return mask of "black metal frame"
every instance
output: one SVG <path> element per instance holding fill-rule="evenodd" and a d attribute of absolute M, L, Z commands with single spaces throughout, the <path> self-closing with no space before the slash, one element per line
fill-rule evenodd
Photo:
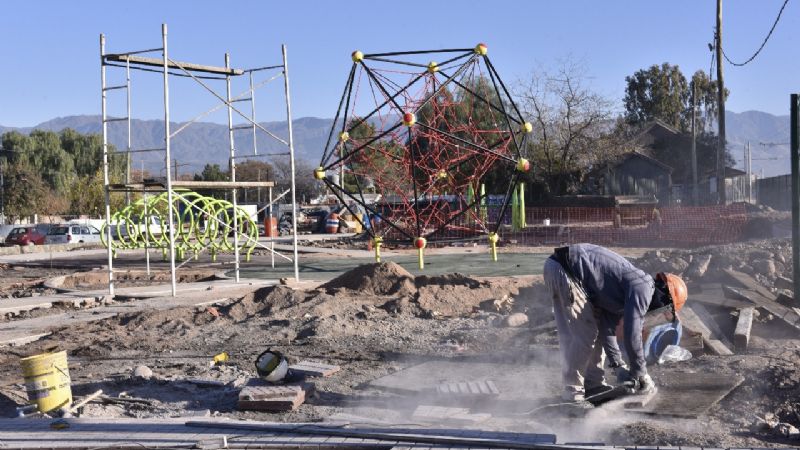
<path fill-rule="evenodd" d="M 483 146 L 419 121 L 407 127 L 407 141 L 412 142 L 412 128 L 416 126 L 441 135 L 445 139 L 470 148 L 477 158 L 480 154 L 490 154 L 497 157 L 504 163 L 517 165 L 521 157 L 520 151 L 526 145 L 527 134 L 514 128 L 526 123 L 508 90 L 487 56 L 478 52 L 475 48 L 427 50 L 363 54 L 353 61 L 328 138 L 319 167 L 326 171 L 346 162 L 359 152 L 384 138 L 404 124 L 402 120 L 360 145 L 350 149 L 345 140 L 334 138 L 336 129 L 349 133 L 390 104 L 400 112 L 405 111 L 396 99 L 426 76 L 432 78 L 434 88 L 430 94 L 410 112 L 415 114 L 451 84 L 458 86 L 502 116 L 509 135 L 488 147 Z M 371 84 L 376 85 L 385 100 L 363 117 L 357 117 L 353 124 L 349 126 L 350 101 L 359 64 L 366 74 Z M 476 192 L 474 201 L 449 218 L 437 228 L 423 235 L 419 206 L 420 196 L 415 175 L 416 165 L 415 149 L 411 145 L 411 173 L 417 236 L 413 236 L 386 217 L 380 217 L 383 221 L 413 242 L 416 237 L 429 237 L 441 232 L 456 220 L 480 204 L 485 197 Z M 421 73 L 404 86 L 388 81 L 400 88 L 392 92 L 368 65 L 367 61 L 394 64 L 422 69 Z M 460 81 L 467 69 L 484 61 L 489 79 L 499 104 L 495 104 L 472 90 Z M 450 75 L 442 70 L 429 71 L 427 65 L 386 57 L 445 53 L 458 53 L 436 66 L 441 67 L 463 60 Z M 360 184 L 357 178 L 358 198 L 326 178 L 322 178 L 324 183 L 356 218 L 355 213 L 344 199 L 349 198 L 371 214 L 379 214 L 376 210 L 366 204 Z M 482 223 L 483 232 L 497 233 L 520 177 L 519 171 L 515 170 L 512 176 L 495 224 Z M 496 152 L 494 148 L 511 140 L 512 144 L 511 150 L 516 158 Z M 449 238 L 435 239 L 429 242 L 449 242 L 475 239 L 475 237 L 453 239 Z M 374 228 L 364 226 L 371 238 L 378 237 Z M 390 240 L 399 244 L 405 241 Z M 341 151 L 341 156 L 337 155 L 337 149 Z"/>

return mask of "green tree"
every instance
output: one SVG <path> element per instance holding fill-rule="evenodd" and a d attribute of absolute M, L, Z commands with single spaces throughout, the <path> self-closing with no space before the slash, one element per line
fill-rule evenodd
<path fill-rule="evenodd" d="M 681 131 L 687 132 L 691 130 L 691 118 L 692 92 L 696 89 L 700 123 L 698 129 L 702 131 L 711 123 L 718 109 L 717 103 L 717 81 L 712 81 L 701 71 L 696 71 L 689 83 L 678 66 L 665 63 L 636 71 L 633 75 L 625 77 L 626 87 L 624 102 L 626 123 L 633 125 L 641 125 L 657 119 Z"/>
<path fill-rule="evenodd" d="M 4 168 L 3 199 L 4 213 L 13 219 L 28 217 L 43 211 L 46 197 L 51 192 L 36 170 L 23 161 L 9 164 Z"/>
<path fill-rule="evenodd" d="M 275 178 L 274 169 L 269 163 L 258 160 L 247 160 L 236 165 L 236 175 L 237 181 L 274 181 Z M 256 188 L 245 188 L 237 190 L 238 199 L 241 201 L 254 202 L 260 198 L 266 202 L 266 188 L 262 189 Z"/>

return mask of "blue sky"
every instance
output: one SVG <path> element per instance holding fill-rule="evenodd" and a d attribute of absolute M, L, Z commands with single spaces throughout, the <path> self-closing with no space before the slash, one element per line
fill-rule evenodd
<path fill-rule="evenodd" d="M 0 29 L 0 126 L 31 126 L 57 116 L 100 113 L 99 76 L 99 33 L 106 33 L 109 52 L 160 47 L 160 23 L 168 23 L 170 56 L 174 59 L 222 66 L 224 52 L 231 52 L 234 67 L 262 66 L 280 62 L 280 43 L 288 46 L 294 116 L 333 117 L 351 63 L 349 54 L 357 48 L 366 52 L 467 47 L 486 41 L 494 65 L 507 83 L 512 85 L 538 67 L 552 68 L 566 56 L 585 62 L 593 89 L 610 98 L 621 110 L 625 76 L 650 65 L 666 62 L 679 65 L 686 76 L 699 69 L 708 71 L 711 55 L 706 44 L 712 40 L 715 12 L 715 0 L 621 1 L 418 1 L 388 2 L 366 1 L 115 1 L 7 0 L 2 2 L 3 25 Z M 732 91 L 727 106 L 732 111 L 758 110 L 788 115 L 788 93 L 800 91 L 800 60 L 797 56 L 798 41 L 791 29 L 799 29 L 800 4 L 790 1 L 772 38 L 757 60 L 742 68 L 725 65 L 726 86 Z M 725 50 L 734 60 L 745 60 L 759 45 L 784 0 L 725 0 L 723 33 Z M 159 78 L 154 74 L 134 74 L 134 117 L 145 119 L 163 118 Z M 175 83 L 171 107 L 175 120 L 185 120 L 217 104 L 214 98 L 198 87 L 181 80 Z M 273 84 L 258 104 L 258 120 L 279 120 L 285 117 L 283 107 L 277 101 L 281 86 Z M 110 113 L 121 113 L 124 101 L 112 98 Z M 222 122 L 225 115 L 210 116 L 209 120 Z M 110 84 L 115 84 L 117 74 L 110 74 Z"/>

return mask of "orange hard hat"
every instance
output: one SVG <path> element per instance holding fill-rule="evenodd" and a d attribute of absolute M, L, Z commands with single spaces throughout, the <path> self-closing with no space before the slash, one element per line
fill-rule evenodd
<path fill-rule="evenodd" d="M 682 308 L 688 297 L 688 291 L 685 283 L 680 277 L 674 274 L 661 272 L 657 274 L 657 279 L 661 280 L 666 284 L 676 312 Z"/>

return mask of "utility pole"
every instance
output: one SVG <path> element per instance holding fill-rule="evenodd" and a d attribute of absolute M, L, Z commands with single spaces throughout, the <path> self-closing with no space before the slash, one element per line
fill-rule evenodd
<path fill-rule="evenodd" d="M 751 163 L 752 159 L 751 156 L 751 152 L 750 141 L 748 140 L 746 144 L 745 157 L 745 168 L 747 180 L 747 190 L 746 194 L 748 203 L 753 203 L 752 194 L 752 170 Z"/>
<path fill-rule="evenodd" d="M 692 83 L 693 87 L 692 98 L 692 116 L 691 120 L 692 132 L 691 162 L 692 166 L 692 205 L 696 206 L 699 204 L 698 191 L 697 157 L 696 152 L 696 87 L 695 83 Z"/>
<path fill-rule="evenodd" d="M 791 94 L 790 99 L 790 144 L 791 166 L 792 212 L 792 240 L 793 276 L 794 292 L 800 292 L 800 95 L 796 94 Z"/>
<path fill-rule="evenodd" d="M 176 157 L 174 160 L 173 158 L 174 168 L 174 177 L 172 177 L 176 180 L 178 180 L 178 163 Z"/>
<path fill-rule="evenodd" d="M 718 141 L 716 173 L 717 173 L 717 181 L 718 203 L 723 205 L 726 203 L 725 180 L 725 151 L 726 139 L 725 116 L 725 106 L 723 73 L 722 34 L 722 0 L 717 0 L 716 37 L 716 43 L 715 47 L 716 51 L 718 90 Z"/>

